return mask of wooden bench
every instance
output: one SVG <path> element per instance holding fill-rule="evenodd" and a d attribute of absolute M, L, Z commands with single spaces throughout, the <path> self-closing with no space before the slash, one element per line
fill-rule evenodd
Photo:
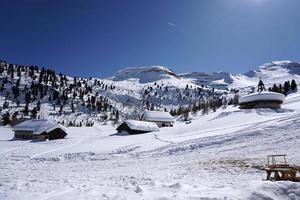
<path fill-rule="evenodd" d="M 300 172 L 300 167 L 298 166 L 292 166 L 288 165 L 286 160 L 286 156 L 285 154 L 282 154 L 278 155 L 269 155 L 267 156 L 268 162 L 267 167 L 266 165 L 265 170 L 267 173 L 267 180 L 276 181 L 296 181 L 296 182 L 300 181 L 300 177 L 297 177 L 297 172 Z M 278 162 L 278 158 L 282 158 L 281 162 Z M 276 159 L 277 157 L 277 161 Z"/>

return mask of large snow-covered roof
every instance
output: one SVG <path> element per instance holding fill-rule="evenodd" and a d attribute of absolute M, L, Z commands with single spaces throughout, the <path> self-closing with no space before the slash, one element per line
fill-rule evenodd
<path fill-rule="evenodd" d="M 50 121 L 46 119 L 36 119 L 34 120 L 28 120 L 21 123 L 17 125 L 13 128 L 13 131 L 30 131 L 34 134 L 40 134 L 44 132 L 50 132 L 55 129 L 58 128 L 62 129 L 62 130 L 66 131 L 64 127 L 61 125 L 54 122 Z"/>
<path fill-rule="evenodd" d="M 258 101 L 279 101 L 283 102 L 283 101 L 285 97 L 284 95 L 280 93 L 270 92 L 264 91 L 266 92 L 258 92 L 243 96 L 244 97 L 240 97 L 239 102 L 240 103 L 246 103 Z"/>
<path fill-rule="evenodd" d="M 157 111 L 145 111 L 143 114 L 144 120 L 148 121 L 165 122 L 174 122 L 174 120 L 173 116 L 171 116 L 169 112 Z"/>
<path fill-rule="evenodd" d="M 120 124 L 126 123 L 130 129 L 135 130 L 146 131 L 151 132 L 155 132 L 159 131 L 159 127 L 153 122 L 140 121 L 134 120 L 127 120 Z"/>

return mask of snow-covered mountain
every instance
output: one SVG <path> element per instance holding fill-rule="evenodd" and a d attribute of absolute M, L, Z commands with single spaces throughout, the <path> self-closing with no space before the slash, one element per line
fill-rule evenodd
<path fill-rule="evenodd" d="M 217 72 L 210 74 L 205 73 L 201 72 L 196 72 L 181 74 L 179 76 L 185 79 L 187 79 L 198 84 L 208 85 L 212 87 L 221 88 L 223 89 L 227 87 L 230 88 L 242 88 L 252 86 L 256 86 L 260 78 L 262 79 L 265 84 L 269 86 L 275 84 L 281 84 L 285 81 L 295 79 L 298 83 L 300 80 L 300 64 L 295 62 L 287 61 L 272 61 L 274 62 L 264 64 L 258 67 L 243 74 L 234 74 L 226 72 Z"/>
<path fill-rule="evenodd" d="M 284 81 L 293 79 L 297 81 L 298 83 L 300 80 L 300 63 L 293 62 L 289 61 L 272 61 L 274 62 L 264 64 L 256 69 L 252 70 L 248 72 L 243 75 L 236 75 L 234 81 L 236 82 L 234 86 L 244 87 L 246 85 L 255 85 L 260 78 L 264 81 L 264 83 L 268 85 L 276 83 L 277 84 L 283 83 Z"/>
<path fill-rule="evenodd" d="M 117 124 L 120 119 L 131 119 L 138 118 L 141 112 L 146 109 L 170 110 L 180 110 L 180 112 L 198 103 L 215 107 L 216 105 L 220 106 L 222 99 L 218 99 L 224 94 L 219 90 L 214 90 L 205 86 L 200 86 L 187 80 L 182 79 L 169 69 L 165 67 L 158 66 L 135 68 L 127 68 L 118 72 L 115 76 L 106 79 L 70 77 L 62 74 L 56 74 L 54 70 L 42 68 L 0 62 L 0 108 L 2 119 L 13 118 L 13 121 L 20 118 L 29 117 L 34 117 L 51 118 L 66 125 L 89 125 L 96 121 L 105 123 L 110 120 Z"/>
<path fill-rule="evenodd" d="M 227 87 L 231 84 L 233 83 L 232 75 L 230 73 L 222 71 L 218 72 L 215 72 L 211 74 L 209 74 L 202 72 L 196 72 L 179 74 L 179 77 L 181 77 L 197 84 L 202 85 L 208 85 L 212 87 L 219 88 L 223 88 L 223 89 Z"/>
<path fill-rule="evenodd" d="M 179 79 L 179 77 L 171 70 L 166 67 L 160 66 L 151 66 L 147 67 L 129 67 L 121 70 L 117 72 L 115 76 L 111 78 L 114 81 L 120 81 L 129 80 L 136 81 L 140 83 L 147 83 L 157 81 L 162 79 L 166 79 L 173 78 Z"/>
<path fill-rule="evenodd" d="M 287 80 L 291 80 L 293 79 L 299 82 L 300 80 L 300 63 L 288 61 L 272 61 L 274 62 L 267 63 L 260 66 L 243 74 L 236 74 L 228 72 L 223 71 L 215 72 L 211 74 L 203 72 L 193 72 L 177 74 L 168 68 L 161 66 L 135 67 L 126 68 L 117 72 L 115 76 L 111 77 L 110 79 L 117 82 L 126 80 L 144 84 L 156 81 L 163 80 L 179 80 L 179 82 L 188 82 L 193 83 L 199 85 L 204 85 L 212 87 L 221 89 L 230 88 L 240 88 L 252 86 L 256 86 L 256 85 L 260 78 L 263 80 L 266 85 L 280 84 Z"/>
<path fill-rule="evenodd" d="M 104 122 L 108 120 L 117 120 L 119 114 L 121 118 L 136 118 L 144 109 L 155 109 L 172 111 L 176 110 L 180 115 L 186 107 L 190 111 L 200 109 L 199 105 L 210 107 L 215 111 L 215 106 L 220 106 L 224 104 L 232 103 L 234 95 L 229 89 L 236 88 L 241 89 L 256 86 L 261 77 L 267 86 L 271 86 L 275 83 L 281 84 L 285 81 L 295 79 L 298 83 L 300 80 L 300 64 L 288 61 L 278 61 L 265 64 L 256 69 L 243 74 L 233 74 L 221 71 L 210 74 L 202 72 L 197 72 L 177 74 L 167 67 L 159 66 L 137 67 L 130 67 L 119 71 L 112 77 L 102 79 L 94 78 L 87 79 L 83 78 L 75 78 L 60 74 L 55 74 L 54 70 L 29 66 L 11 64 L 4 62 L 0 62 L 0 106 L 2 115 L 9 111 L 11 116 L 19 115 L 25 112 L 30 116 L 32 112 L 35 114 L 37 108 L 37 117 L 48 117 L 53 118 L 58 121 L 75 121 L 80 119 L 78 123 L 84 123 L 87 119 L 93 121 L 95 120 Z"/>

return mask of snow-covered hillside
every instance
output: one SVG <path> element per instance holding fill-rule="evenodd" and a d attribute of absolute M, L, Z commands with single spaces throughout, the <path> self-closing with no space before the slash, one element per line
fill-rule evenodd
<path fill-rule="evenodd" d="M 287 61 L 274 61 L 270 63 L 267 63 L 252 70 L 244 74 L 237 74 L 225 72 L 217 72 L 210 74 L 205 73 L 201 72 L 185 73 L 179 75 L 180 77 L 191 81 L 200 84 L 208 85 L 208 86 L 225 89 L 226 87 L 231 88 L 240 88 L 256 86 L 258 82 L 261 78 L 267 86 L 271 86 L 274 84 L 281 84 L 285 81 L 295 79 L 298 83 L 300 80 L 300 64 L 295 62 Z"/>
<path fill-rule="evenodd" d="M 50 118 L 65 125 L 75 126 L 90 125 L 96 122 L 106 123 L 109 122 L 117 123 L 122 119 L 131 119 L 138 118 L 141 112 L 146 109 L 165 110 L 179 110 L 190 109 L 193 105 L 200 104 L 214 105 L 227 104 L 231 97 L 228 91 L 220 90 L 215 90 L 206 86 L 196 84 L 186 79 L 182 79 L 169 69 L 164 67 L 158 66 L 135 68 L 128 68 L 121 70 L 113 77 L 107 79 L 70 77 L 62 74 L 56 74 L 52 69 L 39 68 L 35 66 L 27 66 L 11 64 L 4 62 L 0 62 L 0 110 L 2 118 L 2 124 L 12 123 L 13 124 L 26 118 Z"/>
<path fill-rule="evenodd" d="M 265 82 L 267 88 L 276 84 L 282 88 L 285 81 L 300 80 L 299 70 L 300 64 L 287 61 L 278 61 L 263 65 L 245 74 L 236 75 L 225 72 L 217 72 L 210 74 L 199 72 L 176 74 L 168 68 L 163 66 L 131 67 L 118 71 L 115 76 L 103 79 L 71 77 L 61 74 L 56 74 L 52 69 L 39 68 L 35 66 L 25 66 L 0 62 L 0 109 L 2 121 L 12 121 L 12 124 L 25 118 L 50 118 L 65 125 L 75 126 L 90 125 L 96 122 L 106 123 L 111 122 L 117 124 L 120 120 L 138 118 L 141 112 L 146 109 L 166 110 L 177 116 L 189 112 L 200 110 L 210 109 L 214 111 L 219 107 L 236 102 L 237 90 L 228 89 L 238 89 L 242 95 L 248 92 L 252 87 L 257 85 L 260 78 Z M 279 93 L 282 89 L 275 90 Z"/>
<path fill-rule="evenodd" d="M 261 76 L 267 87 L 294 79 L 299 82 L 299 64 L 284 61 L 266 64 L 251 72 L 241 75 L 235 75 L 225 72 L 214 73 L 210 75 L 205 73 L 189 73 L 177 75 L 168 68 L 159 66 L 136 68 L 128 68 L 120 71 L 113 77 L 104 79 L 71 77 L 61 74 L 55 74 L 54 70 L 34 67 L 8 64 L 2 61 L 0 68 L 0 100 L 1 114 L 12 121 L 19 117 L 36 117 L 53 119 L 67 125 L 68 138 L 62 140 L 44 141 L 31 141 L 13 140 L 12 128 L 8 125 L 0 127 L 0 199 L 150 199 L 300 199 L 300 183 L 263 181 L 265 174 L 261 169 L 264 165 L 268 154 L 288 154 L 288 161 L 292 164 L 300 164 L 299 150 L 300 104 L 300 93 L 295 91 L 288 92 L 281 109 L 271 109 L 241 110 L 232 103 L 239 91 L 225 88 L 237 88 L 243 92 L 256 85 Z M 136 135 L 118 134 L 115 129 L 117 123 L 124 119 L 134 119 L 145 109 L 166 109 L 177 115 L 174 128 L 161 128 L 159 132 Z M 181 113 L 190 123 L 183 123 Z M 83 125 L 94 127 L 73 127 Z"/>
<path fill-rule="evenodd" d="M 243 75 L 238 75 L 232 76 L 233 82 L 230 86 L 230 87 L 235 88 L 240 88 L 250 86 L 256 86 L 260 78 L 261 79 L 262 79 L 267 86 L 271 86 L 274 84 L 281 84 L 288 80 L 292 80 L 293 79 L 298 82 L 300 81 L 300 64 L 298 63 L 293 62 L 289 61 L 272 61 L 274 62 L 264 64 L 256 69 L 248 72 Z"/>
<path fill-rule="evenodd" d="M 221 71 L 222 72 L 215 72 L 211 74 L 209 74 L 201 72 L 196 72 L 180 74 L 180 77 L 200 85 L 208 85 L 208 86 L 217 88 L 224 89 L 228 87 L 229 85 L 233 83 L 233 78 L 230 76 L 232 76 L 230 73 Z"/>
<path fill-rule="evenodd" d="M 71 127 L 67 129 L 69 134 L 67 139 L 37 142 L 12 140 L 13 135 L 9 127 L 0 127 L 0 168 L 1 172 L 0 187 L 0 199 L 131 199 L 260 199 L 300 199 L 300 184 L 291 182 L 276 182 L 262 181 L 266 176 L 264 171 L 259 170 L 266 164 L 266 155 L 288 153 L 288 162 L 292 164 L 300 164 L 300 137 L 299 133 L 300 123 L 300 93 L 294 93 L 287 97 L 281 109 L 277 110 L 264 109 L 250 110 L 241 110 L 237 107 L 230 106 L 208 115 L 195 114 L 191 123 L 176 122 L 174 128 L 162 128 L 159 132 L 137 135 L 118 135 L 112 126 L 97 125 L 93 127 Z"/>

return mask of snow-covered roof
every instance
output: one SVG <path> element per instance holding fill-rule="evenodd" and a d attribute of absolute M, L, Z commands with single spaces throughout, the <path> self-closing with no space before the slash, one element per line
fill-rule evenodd
<path fill-rule="evenodd" d="M 174 122 L 174 120 L 173 116 L 171 116 L 169 112 L 159 111 L 145 111 L 143 114 L 143 119 L 147 121 L 164 122 Z"/>
<path fill-rule="evenodd" d="M 151 132 L 155 132 L 159 131 L 159 127 L 153 122 L 140 121 L 134 120 L 127 120 L 120 124 L 126 123 L 129 128 L 133 130 L 146 131 Z"/>
<path fill-rule="evenodd" d="M 59 128 L 65 131 L 66 132 L 65 128 L 61 125 L 54 122 L 50 121 L 46 119 L 37 119 L 33 120 L 28 120 L 21 123 L 17 125 L 13 128 L 13 131 L 29 131 L 33 133 L 34 134 L 40 134 L 44 132 L 50 132 L 55 129 L 58 128 Z"/>
<path fill-rule="evenodd" d="M 258 101 L 279 101 L 283 102 L 283 101 L 285 97 L 283 94 L 279 93 L 265 91 L 263 92 L 258 92 L 243 96 L 244 97 L 240 97 L 239 102 L 240 103 L 246 103 Z"/>

